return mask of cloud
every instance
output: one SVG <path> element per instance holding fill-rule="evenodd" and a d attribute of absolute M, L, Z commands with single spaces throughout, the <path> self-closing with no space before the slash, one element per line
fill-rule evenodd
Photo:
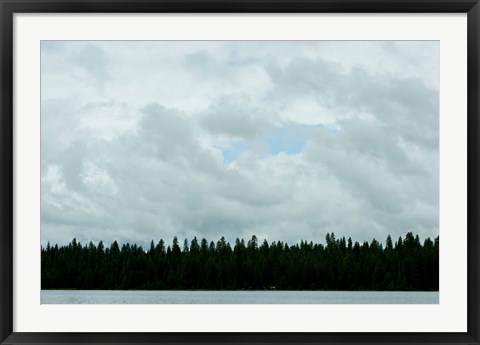
<path fill-rule="evenodd" d="M 215 101 L 206 111 L 201 122 L 205 128 L 213 134 L 223 135 L 228 137 L 237 138 L 251 139 L 268 130 L 272 127 L 272 114 L 268 109 L 256 107 L 251 99 L 245 95 L 233 94 Z"/>
<path fill-rule="evenodd" d="M 65 243 L 75 237 L 81 241 L 128 241 L 145 245 L 152 240 L 202 236 L 214 241 L 223 235 L 230 241 L 255 234 L 259 237 L 292 243 L 302 240 L 323 241 L 327 231 L 361 241 L 373 238 L 383 241 L 389 233 L 396 238 L 412 230 L 423 236 L 437 236 L 438 229 L 438 42 L 272 42 L 56 42 L 42 43 L 42 126 L 41 227 L 42 243 Z"/>
<path fill-rule="evenodd" d="M 77 51 L 72 52 L 70 59 L 73 63 L 73 67 L 77 67 L 76 76 L 80 79 L 93 84 L 104 86 L 102 85 L 110 78 L 109 63 L 109 59 L 108 55 L 100 46 L 92 44 L 87 44 Z"/>

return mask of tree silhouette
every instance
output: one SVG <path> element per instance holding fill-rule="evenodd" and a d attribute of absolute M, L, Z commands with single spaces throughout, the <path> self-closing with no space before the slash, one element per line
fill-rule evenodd
<path fill-rule="evenodd" d="M 173 238 L 172 245 L 165 248 L 165 243 L 162 239 L 155 245 L 152 240 L 147 251 L 136 244 L 125 243 L 120 247 L 116 240 L 107 249 L 102 241 L 96 245 L 91 242 L 83 246 L 74 239 L 68 245 L 62 246 L 47 244 L 45 248 L 41 248 L 41 277 L 42 289 L 182 289 L 193 290 L 197 289 L 218 290 L 261 289 L 296 290 L 404 290 L 437 291 L 439 286 L 439 237 L 432 239 L 426 238 L 422 244 L 418 235 L 408 232 L 404 238 L 400 237 L 394 244 L 390 235 L 386 237 L 385 247 L 375 239 L 370 242 L 353 242 L 351 238 L 336 238 L 334 233 L 326 233 L 325 244 L 303 241 L 291 246 L 281 241 L 269 243 L 266 239 L 259 245 L 257 236 L 253 235 L 247 243 L 242 239 L 237 238 L 233 249 L 223 236 L 217 242 L 194 238 L 191 242 L 185 239 L 181 250 L 177 236 Z"/>

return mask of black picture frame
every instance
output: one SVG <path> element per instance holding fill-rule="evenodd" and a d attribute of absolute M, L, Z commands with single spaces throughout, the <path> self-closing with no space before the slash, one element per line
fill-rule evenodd
<path fill-rule="evenodd" d="M 264 344 L 281 343 L 285 344 L 308 343 L 356 344 L 388 343 L 403 344 L 479 344 L 479 283 L 480 279 L 479 252 L 480 248 L 479 225 L 479 134 L 479 104 L 480 90 L 479 85 L 480 5 L 478 0 L 287 0 L 122 0 L 118 1 L 102 0 L 78 0 L 74 1 L 58 0 L 0 0 L 1 36 L 0 48 L 1 68 L 0 72 L 1 88 L 1 137 L 0 164 L 1 168 L 0 193 L 1 220 L 0 227 L 0 340 L 2 344 L 138 344 L 200 344 L 215 343 Z M 187 13 L 301 13 L 305 12 L 340 13 L 467 13 L 468 45 L 468 191 L 468 254 L 468 313 L 467 317 L 468 329 L 466 333 L 23 333 L 13 332 L 13 228 L 13 180 L 14 182 L 13 145 L 13 17 L 15 13 L 102 13 Z"/>

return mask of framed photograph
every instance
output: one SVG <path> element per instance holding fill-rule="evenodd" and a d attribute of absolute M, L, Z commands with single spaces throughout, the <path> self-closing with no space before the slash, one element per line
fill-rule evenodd
<path fill-rule="evenodd" d="M 314 343 L 479 344 L 478 129 L 480 4 L 476 1 L 234 1 L 37 1 L 2 1 L 1 76 L 1 248 L 0 339 L 2 344 L 89 343 L 187 343 Z"/>

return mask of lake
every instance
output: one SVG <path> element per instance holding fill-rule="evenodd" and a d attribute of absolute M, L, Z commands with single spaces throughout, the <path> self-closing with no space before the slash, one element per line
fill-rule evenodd
<path fill-rule="evenodd" d="M 439 304 L 439 292 L 367 291 L 162 291 L 136 291 L 102 290 L 41 290 L 41 304 Z"/>

